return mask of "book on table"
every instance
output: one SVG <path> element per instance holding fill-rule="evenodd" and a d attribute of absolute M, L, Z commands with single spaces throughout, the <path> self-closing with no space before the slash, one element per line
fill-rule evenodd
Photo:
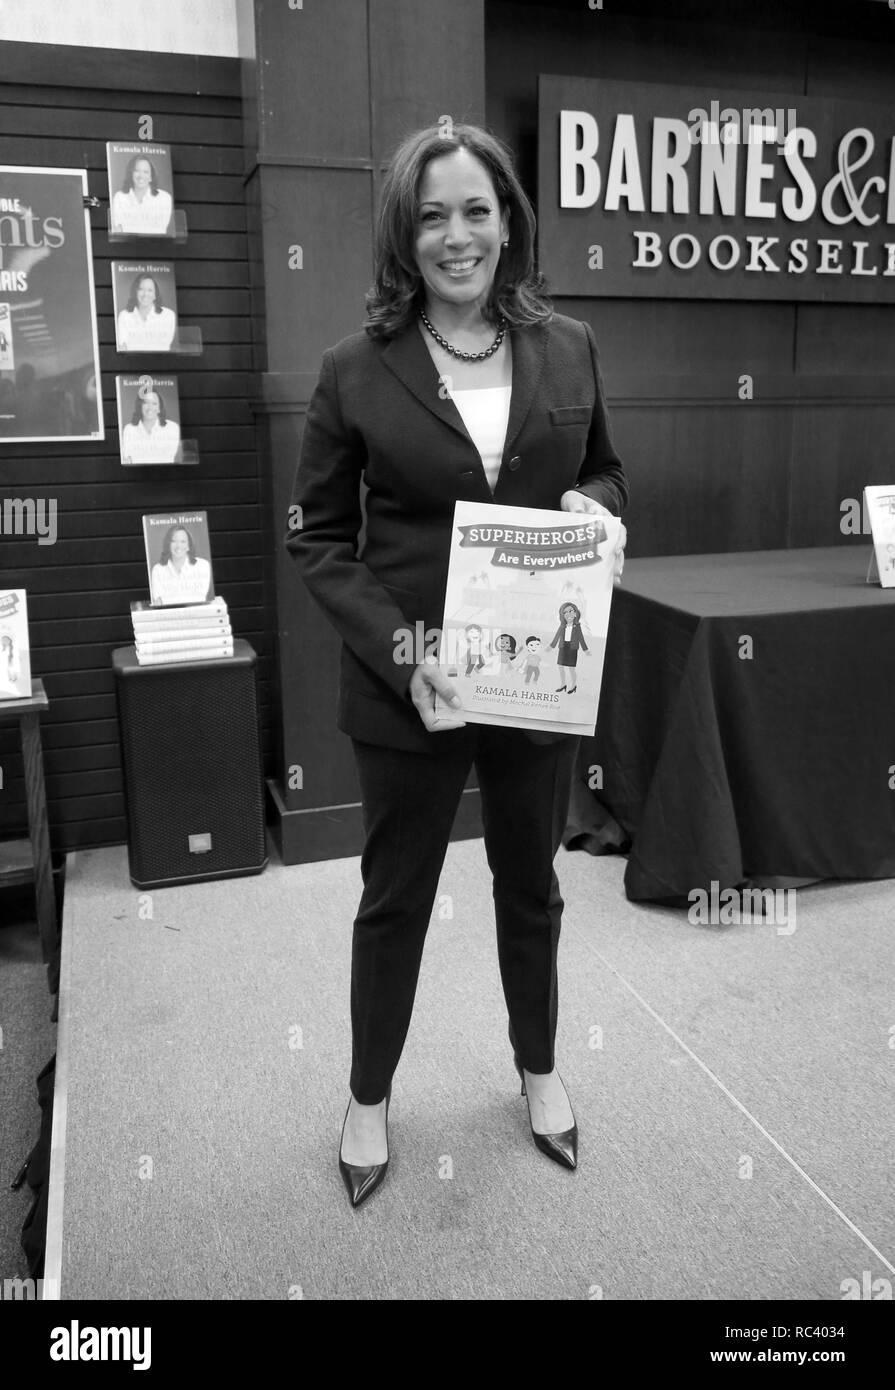
<path fill-rule="evenodd" d="M 864 503 L 865 513 L 869 518 L 873 544 L 873 550 L 867 576 L 868 583 L 876 577 L 882 587 L 895 587 L 895 486 L 875 486 L 864 487 Z"/>
<path fill-rule="evenodd" d="M 0 700 L 28 699 L 32 694 L 29 634 L 28 628 L 26 591 L 19 589 L 0 589 Z"/>

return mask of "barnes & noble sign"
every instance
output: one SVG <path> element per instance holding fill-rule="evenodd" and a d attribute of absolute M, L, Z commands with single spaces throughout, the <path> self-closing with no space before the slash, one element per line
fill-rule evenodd
<path fill-rule="evenodd" d="M 895 107 L 824 98 L 546 76 L 539 78 L 539 265 L 555 295 L 895 302 Z"/>

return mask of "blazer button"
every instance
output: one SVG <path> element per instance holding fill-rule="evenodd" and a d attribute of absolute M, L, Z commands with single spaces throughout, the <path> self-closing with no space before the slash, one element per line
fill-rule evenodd
<path fill-rule="evenodd" d="M 521 456 L 516 455 L 511 458 L 508 465 L 511 471 L 517 471 L 521 465 Z"/>

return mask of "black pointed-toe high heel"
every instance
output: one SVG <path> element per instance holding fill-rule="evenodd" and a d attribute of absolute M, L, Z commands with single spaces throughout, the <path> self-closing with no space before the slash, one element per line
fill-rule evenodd
<path fill-rule="evenodd" d="M 342 1159 L 341 1152 L 344 1130 L 350 1108 L 350 1100 L 343 1123 L 339 1149 L 339 1169 L 348 1192 L 352 1207 L 356 1208 L 369 1198 L 383 1180 L 388 1166 L 388 1156 L 384 1163 L 369 1165 L 352 1165 Z M 391 1081 L 386 1096 L 386 1144 L 388 1147 L 388 1109 L 391 1092 Z"/>
<path fill-rule="evenodd" d="M 527 1096 L 523 1070 L 514 1052 L 514 1063 L 519 1074 L 521 1083 L 521 1095 L 526 1097 L 529 1107 L 529 1120 L 532 1137 L 537 1148 L 547 1156 L 564 1167 L 575 1170 L 577 1166 L 577 1154 L 578 1128 L 573 1116 L 573 1126 L 567 1131 L 549 1134 L 540 1134 L 534 1131 L 531 1119 L 530 1103 Z"/>

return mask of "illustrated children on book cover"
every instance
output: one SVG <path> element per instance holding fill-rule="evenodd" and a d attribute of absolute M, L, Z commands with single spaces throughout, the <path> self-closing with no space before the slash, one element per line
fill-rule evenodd
<path fill-rule="evenodd" d="M 29 698 L 32 692 L 26 594 L 23 590 L 0 590 L 0 700 Z"/>
<path fill-rule="evenodd" d="M 455 506 L 454 529 L 439 660 L 463 702 L 455 717 L 468 721 L 563 732 L 594 734 L 614 577 L 614 553 L 620 525 L 616 517 L 460 502 Z"/>
<path fill-rule="evenodd" d="M 165 606 L 202 603 L 214 597 L 212 565 L 207 512 L 144 515 L 143 524 L 152 604 Z"/>

